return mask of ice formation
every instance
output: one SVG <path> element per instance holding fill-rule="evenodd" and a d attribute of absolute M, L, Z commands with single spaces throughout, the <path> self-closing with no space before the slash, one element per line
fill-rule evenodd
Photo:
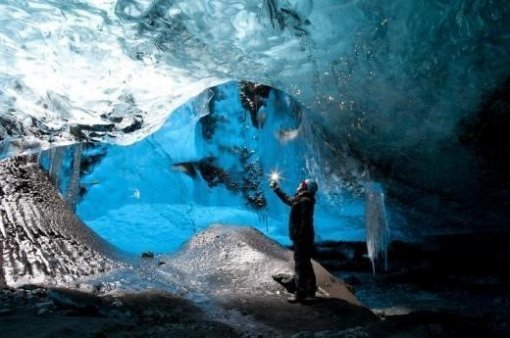
<path fill-rule="evenodd" d="M 293 144 L 315 144 L 314 156 L 305 156 L 306 161 L 288 169 L 286 164 L 280 170 L 298 175 L 298 166 L 326 181 L 324 200 L 342 202 L 342 216 L 349 218 L 351 207 L 341 195 L 345 191 L 362 197 L 361 183 L 370 177 L 384 185 L 390 210 L 405 213 L 406 230 L 413 235 L 438 224 L 437 214 L 444 225 L 467 226 L 479 223 L 503 224 L 505 205 L 493 207 L 492 191 L 484 196 L 485 206 L 479 207 L 480 178 L 486 169 L 472 150 L 464 144 L 461 130 L 465 122 L 477 122 L 477 111 L 486 97 L 510 76 L 510 43 L 509 2 L 504 0 L 415 0 L 379 1 L 365 0 L 271 0 L 242 2 L 231 0 L 90 1 L 8 0 L 0 2 L 0 159 L 80 142 L 95 142 L 120 145 L 135 144 L 146 163 L 160 162 L 167 178 L 215 166 L 202 156 L 213 149 L 190 147 L 183 131 L 194 135 L 210 99 L 210 88 L 242 80 L 274 87 L 299 102 L 303 129 L 284 129 L 278 138 Z M 104 188 L 103 195 L 112 194 L 112 200 L 87 214 L 97 221 L 108 206 L 122 216 L 122 208 L 112 206 L 113 201 L 143 210 L 169 198 L 155 179 L 152 193 L 139 186 L 117 185 L 111 190 L 106 179 L 87 182 L 90 196 Z M 118 165 L 134 183 L 138 174 L 152 176 L 157 168 L 130 167 L 120 147 L 107 150 L 117 161 L 104 160 L 94 175 L 107 175 L 109 167 Z M 245 109 L 257 112 L 249 117 L 261 134 L 270 128 L 274 114 L 259 110 L 258 101 L 250 101 Z M 77 199 L 77 167 L 65 166 L 71 175 L 59 184 L 66 184 L 65 197 L 72 206 Z M 238 206 L 247 198 L 263 206 L 258 186 L 246 190 Z M 176 198 L 200 200 L 209 194 L 182 189 Z M 359 230 L 359 205 L 354 205 L 349 224 Z M 231 181 L 216 185 L 214 191 L 226 197 Z M 223 118 L 234 113 L 230 107 L 240 102 L 223 102 Z M 163 144 L 153 143 L 160 138 L 177 144 L 170 154 Z M 181 210 L 160 216 L 165 220 L 183 214 Z M 287 150 L 264 155 L 269 159 L 285 155 Z M 278 150 L 251 142 L 249 148 Z M 224 167 L 233 155 L 219 156 Z M 183 176 L 179 185 L 188 186 L 191 178 Z M 197 105 L 191 109 L 176 109 L 185 103 Z M 477 128 L 463 139 L 477 138 Z M 86 147 L 84 151 L 101 153 L 101 147 L 91 149 Z M 498 178 L 485 181 L 497 188 Z M 496 200 L 506 200 L 504 188 Z M 259 143 L 274 139 L 259 137 Z M 86 203 L 77 207 L 78 212 L 86 208 Z M 161 129 L 161 134 L 144 138 Z M 294 145 L 294 151 L 308 150 Z M 150 204 L 140 204 L 149 196 Z M 58 152 L 52 161 L 58 163 Z"/>
<path fill-rule="evenodd" d="M 3 155 L 27 152 L 36 147 L 70 143 L 85 139 L 127 144 L 142 138 L 160 127 L 172 111 L 191 97 L 210 87 L 233 79 L 260 82 L 285 91 L 326 121 L 329 128 L 336 136 L 354 142 L 375 143 L 366 147 L 395 152 L 413 147 L 428 148 L 450 135 L 457 121 L 471 112 L 482 94 L 499 83 L 510 70 L 505 58 L 509 53 L 507 18 L 510 5 L 505 1 L 372 1 L 364 0 L 348 1 L 326 0 L 316 4 L 310 0 L 268 0 L 252 2 L 202 0 L 196 1 L 135 1 L 131 0 L 83 1 L 10 0 L 0 3 L 0 18 L 4 24 L 0 30 L 0 108 Z"/>
<path fill-rule="evenodd" d="M 388 267 L 388 248 L 390 240 L 389 233 L 389 228 L 384 199 L 384 192 L 381 185 L 375 182 L 368 182 L 366 185 L 366 207 L 365 211 L 366 233 L 366 239 L 368 256 L 372 264 L 373 273 L 376 274 L 376 264 L 383 267 L 384 271 L 386 271 Z"/>
<path fill-rule="evenodd" d="M 148 250 L 159 252 L 173 251 L 198 232 L 214 223 L 252 225 L 281 243 L 288 244 L 287 223 L 288 210 L 277 199 L 269 187 L 270 173 L 276 171 L 280 173 L 280 183 L 287 192 L 293 193 L 300 181 L 307 177 L 314 177 L 322 185 L 316 214 L 317 240 L 362 239 L 365 234 L 361 222 L 356 222 L 363 214 L 362 200 L 344 191 L 336 176 L 329 175 L 318 155 L 312 132 L 303 117 L 300 105 L 285 93 L 267 88 L 264 95 L 258 98 L 243 94 L 244 84 L 231 82 L 204 92 L 175 111 L 158 131 L 141 141 L 129 146 L 86 145 L 82 151 L 77 214 L 98 233 L 126 251 L 137 253 Z M 63 196 L 68 196 L 76 161 L 76 147 L 45 151 L 40 161 L 50 174 L 60 168 L 60 186 Z M 259 100 L 258 110 L 251 109 L 249 102 Z M 291 138 L 287 137 L 288 132 L 296 135 Z M 55 154 L 62 154 L 59 159 Z"/>
<path fill-rule="evenodd" d="M 39 167 L 36 158 L 16 158 L 0 162 L 2 176 L 0 187 L 0 280 L 11 286 L 41 283 L 62 285 L 73 282 L 78 278 L 105 272 L 123 265 L 118 261 L 120 257 L 113 248 L 83 224 L 66 205 L 59 195 L 58 191 Z"/>

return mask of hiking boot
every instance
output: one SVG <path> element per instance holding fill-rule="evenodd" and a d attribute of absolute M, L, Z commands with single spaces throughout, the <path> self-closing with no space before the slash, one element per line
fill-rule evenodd
<path fill-rule="evenodd" d="M 303 301 L 305 297 L 304 297 L 300 295 L 294 294 L 287 299 L 289 303 L 297 303 Z"/>
<path fill-rule="evenodd" d="M 311 298 L 315 298 L 316 296 L 316 292 L 317 294 L 318 288 L 316 287 L 312 287 L 314 288 L 306 292 L 306 296 Z"/>

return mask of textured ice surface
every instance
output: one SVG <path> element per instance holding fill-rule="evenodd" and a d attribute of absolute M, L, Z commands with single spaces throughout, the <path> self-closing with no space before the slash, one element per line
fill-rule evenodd
<path fill-rule="evenodd" d="M 510 4 L 505 0 L 442 1 L 415 0 L 383 1 L 360 0 L 350 1 L 272 0 L 243 2 L 214 0 L 182 1 L 84 1 L 7 0 L 0 3 L 0 109 L 3 155 L 30 151 L 33 147 L 67 143 L 80 139 L 94 139 L 117 143 L 131 143 L 157 129 L 172 111 L 186 100 L 208 87 L 233 79 L 256 80 L 286 91 L 310 109 L 311 113 L 325 118 L 326 127 L 339 137 L 390 153 L 412 148 L 428 150 L 436 141 L 449 137 L 459 119 L 472 113 L 481 94 L 490 89 L 508 75 L 510 67 L 506 59 L 510 52 L 508 15 Z"/>
<path fill-rule="evenodd" d="M 194 236 L 179 252 L 170 256 L 161 256 L 166 263 L 159 268 L 160 272 L 169 276 L 178 275 L 185 278 L 186 284 L 191 290 L 217 296 L 221 299 L 231 297 L 241 297 L 259 295 L 280 295 L 284 289 L 274 281 L 272 276 L 278 274 L 292 274 L 293 268 L 292 252 L 282 247 L 253 228 L 215 224 Z M 350 292 L 343 281 L 335 278 L 319 264 L 313 262 L 314 269 L 320 294 L 329 298 L 339 298 L 353 304 L 360 304 L 356 297 Z"/>
<path fill-rule="evenodd" d="M 4 279 L 9 286 L 40 283 L 61 285 L 74 282 L 77 278 L 106 272 L 122 265 L 114 260 L 119 258 L 112 247 L 86 227 L 66 205 L 59 195 L 58 190 L 54 187 L 45 174 L 37 165 L 36 161 L 25 158 L 16 158 L 0 162 L 1 177 L 0 186 L 0 281 Z"/>

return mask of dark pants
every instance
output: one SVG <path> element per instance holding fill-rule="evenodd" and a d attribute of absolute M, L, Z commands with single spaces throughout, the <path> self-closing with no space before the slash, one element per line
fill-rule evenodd
<path fill-rule="evenodd" d="M 311 261 L 311 259 L 314 249 L 313 243 L 304 243 L 294 242 L 293 247 L 294 251 L 295 273 L 295 280 L 297 292 L 298 296 L 314 295 L 317 288 L 316 285 L 316 279 Z"/>

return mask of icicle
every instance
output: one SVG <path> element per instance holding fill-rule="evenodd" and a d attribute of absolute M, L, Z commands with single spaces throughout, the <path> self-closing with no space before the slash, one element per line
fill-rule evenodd
<path fill-rule="evenodd" d="M 76 208 L 76 204 L 79 196 L 80 186 L 80 177 L 81 161 L 81 157 L 83 146 L 80 144 L 78 144 L 73 147 L 74 148 L 73 157 L 73 162 L 71 171 L 71 175 L 68 187 L 65 194 L 65 199 L 67 203 L 73 210 Z"/>
<path fill-rule="evenodd" d="M 365 185 L 366 208 L 365 209 L 366 233 L 366 239 L 368 255 L 372 264 L 373 273 L 375 274 L 376 266 L 376 262 L 382 257 L 384 257 L 384 270 L 387 271 L 387 250 L 389 242 L 389 230 L 386 215 L 384 200 L 384 194 L 381 184 L 374 182 L 370 182 Z"/>

